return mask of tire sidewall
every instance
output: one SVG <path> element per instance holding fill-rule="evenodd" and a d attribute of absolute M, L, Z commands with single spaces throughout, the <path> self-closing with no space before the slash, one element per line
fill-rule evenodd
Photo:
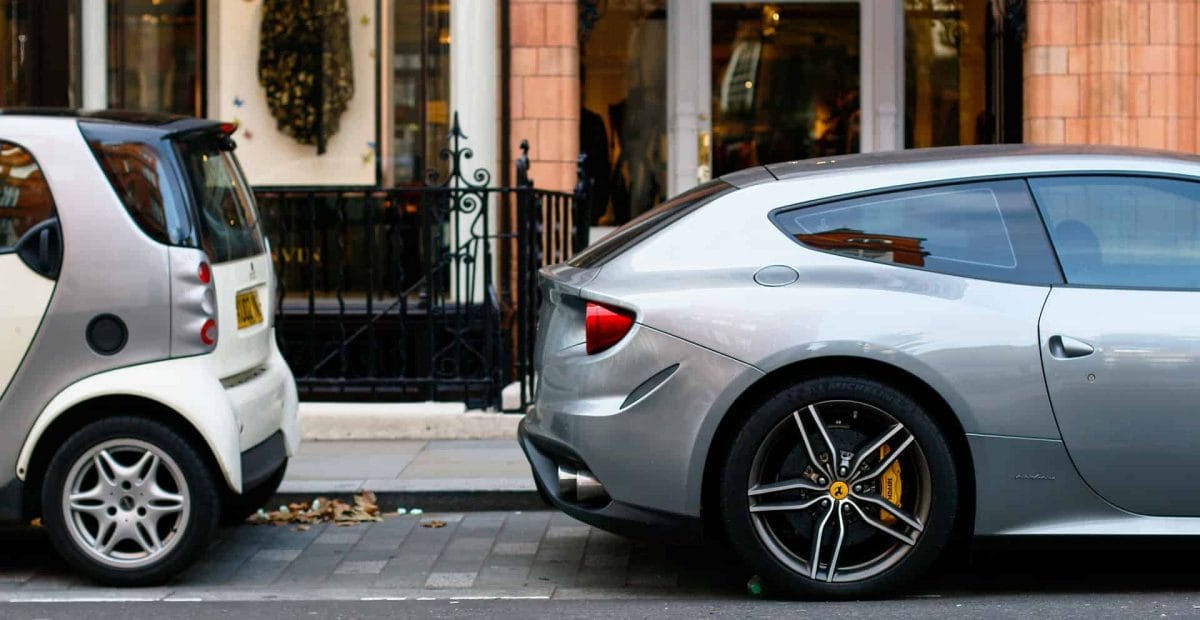
<path fill-rule="evenodd" d="M 73 434 L 55 453 L 44 477 L 41 491 L 43 524 L 55 549 L 72 567 L 102 583 L 119 586 L 143 586 L 160 584 L 190 565 L 208 545 L 216 528 L 220 503 L 213 474 L 201 456 L 187 440 L 169 426 L 149 419 L 123 416 L 105 419 L 91 424 Z M 83 454 L 96 445 L 113 439 L 137 439 L 154 445 L 174 459 L 181 471 L 191 499 L 190 512 L 187 525 L 174 547 L 154 563 L 136 568 L 120 569 L 100 563 L 86 550 L 79 547 L 69 532 L 69 526 L 63 513 L 63 490 L 70 482 L 67 478 L 73 465 Z"/>
<path fill-rule="evenodd" d="M 721 519 L 731 544 L 743 561 L 779 594 L 807 598 L 846 599 L 879 597 L 892 593 L 923 573 L 938 557 L 950 538 L 959 503 L 959 482 L 955 463 L 945 436 L 933 420 L 916 401 L 903 392 L 877 381 L 854 377 L 831 377 L 804 381 L 781 391 L 752 410 L 728 449 L 720 479 Z M 849 583 L 829 583 L 813 580 L 792 570 L 777 560 L 761 541 L 754 527 L 748 504 L 749 473 L 758 448 L 773 429 L 795 411 L 809 404 L 828 400 L 855 400 L 875 406 L 891 415 L 912 433 L 928 464 L 932 489 L 929 513 L 924 529 L 913 548 L 896 565 L 868 579 Z"/>

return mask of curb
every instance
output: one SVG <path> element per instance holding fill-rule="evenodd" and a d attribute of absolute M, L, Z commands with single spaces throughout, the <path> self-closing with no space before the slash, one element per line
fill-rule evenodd
<path fill-rule="evenodd" d="M 299 420 L 301 441 L 340 440 L 426 440 L 449 439 L 516 439 L 518 425 L 522 416 L 466 409 L 463 403 L 428 402 L 422 403 L 370 403 L 302 402 L 299 407 Z"/>
<path fill-rule="evenodd" d="M 546 503 L 536 491 L 509 491 L 480 490 L 476 491 L 421 491 L 399 492 L 376 492 L 377 504 L 382 512 L 391 513 L 402 507 L 408 509 L 419 508 L 426 513 L 439 512 L 519 511 L 552 510 L 552 506 Z M 311 502 L 317 496 L 340 500 L 353 504 L 353 493 L 342 492 L 326 493 L 292 493 L 283 492 L 275 494 L 266 505 L 269 509 L 294 502 Z"/>

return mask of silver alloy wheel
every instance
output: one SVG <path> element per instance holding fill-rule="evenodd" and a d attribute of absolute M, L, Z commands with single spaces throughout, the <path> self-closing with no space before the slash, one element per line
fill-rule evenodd
<path fill-rule="evenodd" d="M 144 441 L 130 438 L 110 440 L 92 447 L 73 464 L 67 476 L 62 498 L 63 516 L 72 541 L 93 558 L 110 567 L 132 569 L 154 563 L 176 546 L 187 527 L 191 502 L 186 482 L 178 463 L 160 448 Z"/>
<path fill-rule="evenodd" d="M 931 485 L 928 463 L 914 437 L 898 420 L 877 407 L 857 401 L 832 400 L 811 404 L 795 412 L 769 432 L 757 451 L 750 472 L 748 497 L 749 509 L 758 538 L 776 559 L 803 576 L 826 582 L 855 582 L 880 574 L 896 564 L 912 549 L 925 527 L 930 509 Z M 894 485 L 898 505 L 886 499 L 880 490 L 884 484 Z"/>

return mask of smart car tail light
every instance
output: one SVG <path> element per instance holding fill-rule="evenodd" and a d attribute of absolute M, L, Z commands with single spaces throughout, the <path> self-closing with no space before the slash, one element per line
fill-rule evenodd
<path fill-rule="evenodd" d="M 635 320 L 635 314 L 631 311 L 606 304 L 595 302 L 586 302 L 586 350 L 589 355 L 601 352 L 610 348 L 624 338 L 632 328 Z"/>
<path fill-rule="evenodd" d="M 217 336 L 216 322 L 212 319 L 207 319 L 203 324 L 200 331 L 200 338 L 204 345 L 211 347 L 215 345 Z"/>

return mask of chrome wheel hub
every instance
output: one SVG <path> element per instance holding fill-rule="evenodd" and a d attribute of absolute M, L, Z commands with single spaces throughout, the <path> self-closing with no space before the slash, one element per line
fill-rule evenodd
<path fill-rule="evenodd" d="M 190 514 L 190 499 L 186 483 L 178 464 L 158 447 L 136 439 L 117 439 L 102 443 L 85 452 L 73 465 L 68 474 L 62 502 L 65 523 L 74 543 L 105 565 L 121 568 L 137 568 L 154 562 L 173 548 L 186 528 Z"/>
<path fill-rule="evenodd" d="M 757 451 L 749 477 L 748 508 L 758 538 L 777 559 L 800 575 L 828 582 L 851 582 L 870 578 L 897 564 L 913 547 L 924 529 L 929 512 L 931 491 L 928 463 L 911 433 L 891 415 L 874 406 L 854 401 L 823 401 L 799 409 L 770 432 Z"/>

